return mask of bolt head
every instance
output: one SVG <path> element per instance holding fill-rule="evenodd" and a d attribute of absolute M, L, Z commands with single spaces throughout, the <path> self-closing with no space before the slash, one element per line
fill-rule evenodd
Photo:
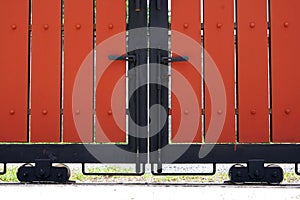
<path fill-rule="evenodd" d="M 81 29 L 81 24 L 77 24 L 76 27 L 77 30 Z"/>
<path fill-rule="evenodd" d="M 291 109 L 287 108 L 286 110 L 285 108 L 285 114 L 288 115 L 291 113 Z"/>
<path fill-rule="evenodd" d="M 45 29 L 43 30 L 48 30 L 49 29 L 49 25 L 48 24 L 44 24 L 43 28 Z"/>
<path fill-rule="evenodd" d="M 15 111 L 14 110 L 10 110 L 10 115 L 14 115 L 15 113 Z"/>
<path fill-rule="evenodd" d="M 108 113 L 108 115 L 112 115 L 112 110 L 109 110 Z"/>
<path fill-rule="evenodd" d="M 287 28 L 289 27 L 289 23 L 288 22 L 284 22 L 284 27 Z"/>
<path fill-rule="evenodd" d="M 185 23 L 184 22 L 183 26 L 186 30 L 189 26 L 189 24 Z"/>
<path fill-rule="evenodd" d="M 217 114 L 221 115 L 223 112 L 220 108 L 217 112 Z"/>
<path fill-rule="evenodd" d="M 17 25 L 16 24 L 12 24 L 11 27 L 12 30 L 16 30 L 17 29 Z"/>
<path fill-rule="evenodd" d="M 48 113 L 48 111 L 47 110 L 43 110 L 42 113 L 43 115 L 47 115 Z"/>
<path fill-rule="evenodd" d="M 278 173 L 277 172 L 273 172 L 272 176 L 273 178 L 277 178 L 278 177 Z"/>
<path fill-rule="evenodd" d="M 251 115 L 254 115 L 258 112 L 254 109 L 252 109 L 250 112 Z"/>
<path fill-rule="evenodd" d="M 40 169 L 40 172 L 39 172 L 42 177 L 45 175 L 45 171 L 42 169 Z"/>
<path fill-rule="evenodd" d="M 77 115 L 81 114 L 80 113 L 80 110 L 76 110 L 75 113 Z"/>
<path fill-rule="evenodd" d="M 187 115 L 189 114 L 189 110 L 185 109 L 187 110 L 184 110 L 184 114 Z"/>
<path fill-rule="evenodd" d="M 221 23 L 217 23 L 216 27 L 217 25 L 217 29 L 218 27 L 219 29 L 223 26 L 222 25 Z"/>
<path fill-rule="evenodd" d="M 109 24 L 108 27 L 109 29 L 113 29 L 114 25 L 113 27 L 113 24 Z"/>
<path fill-rule="evenodd" d="M 250 22 L 250 28 L 255 28 L 256 25 L 255 22 Z"/>

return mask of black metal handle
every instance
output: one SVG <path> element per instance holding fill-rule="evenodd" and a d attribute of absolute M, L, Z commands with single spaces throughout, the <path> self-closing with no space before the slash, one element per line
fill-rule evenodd
<path fill-rule="evenodd" d="M 165 64 L 172 62 L 185 62 L 189 60 L 189 57 L 185 56 L 181 57 L 162 57 L 161 60 L 162 63 Z"/>
<path fill-rule="evenodd" d="M 110 60 L 117 60 L 124 61 L 135 62 L 136 60 L 136 56 L 132 55 L 117 56 L 113 55 L 109 55 L 108 58 Z"/>
<path fill-rule="evenodd" d="M 141 0 L 135 0 L 135 10 L 136 12 L 140 12 L 141 10 Z"/>

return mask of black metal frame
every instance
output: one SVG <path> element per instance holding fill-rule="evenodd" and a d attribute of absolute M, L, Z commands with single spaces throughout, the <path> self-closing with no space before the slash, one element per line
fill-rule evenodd
<path fill-rule="evenodd" d="M 165 110 L 168 114 L 169 106 L 169 89 L 162 85 L 168 85 L 169 79 L 168 75 L 168 71 L 166 67 L 162 67 L 162 65 L 169 65 L 161 58 L 169 58 L 169 52 L 164 49 L 168 49 L 168 30 L 169 26 L 168 17 L 168 1 L 151 0 L 150 3 L 150 19 L 149 26 L 152 27 L 161 28 L 161 33 L 158 38 L 157 33 L 153 35 L 150 28 L 150 39 L 149 37 L 151 47 L 160 47 L 160 49 L 151 48 L 149 56 L 150 65 L 149 69 L 150 75 L 150 82 L 158 84 L 150 84 L 150 101 L 149 105 L 150 107 L 156 104 L 161 105 Z M 161 130 L 156 134 L 150 137 L 150 162 L 158 164 L 158 170 L 160 173 L 162 169 L 161 152 L 161 148 L 168 144 L 168 135 L 169 129 L 168 120 L 166 122 Z M 161 117 L 158 111 L 154 116 L 150 117 L 157 121 L 158 127 L 161 127 Z M 155 131 L 150 128 L 150 133 Z"/>
<path fill-rule="evenodd" d="M 300 144 L 169 144 L 169 126 L 167 121 L 159 133 L 150 137 L 147 133 L 139 131 L 134 124 L 128 123 L 130 134 L 128 138 L 128 144 L 26 144 L 0 144 L 0 163 L 4 164 L 3 170 L 0 174 L 6 174 L 6 163 L 38 163 L 42 160 L 47 160 L 51 163 L 81 163 L 83 175 L 143 175 L 145 172 L 145 164 L 148 163 L 148 154 L 150 157 L 150 161 L 152 174 L 157 175 L 213 175 L 216 171 L 216 163 L 249 163 L 249 161 L 259 159 L 266 163 L 295 163 L 295 172 L 299 176 L 298 165 L 300 162 Z M 138 35 L 129 34 L 128 39 L 128 44 L 131 49 L 136 49 L 124 55 L 111 55 L 108 59 L 115 60 L 123 60 L 128 62 L 130 70 L 142 65 L 147 66 L 148 56 L 149 50 L 150 72 L 150 81 L 158 84 L 150 84 L 150 99 L 149 106 L 157 104 L 161 104 L 168 114 L 169 108 L 169 89 L 161 85 L 168 85 L 169 79 L 167 68 L 162 66 L 166 66 L 171 62 L 178 62 L 187 61 L 189 57 L 183 57 L 171 58 L 168 51 L 162 49 L 168 49 L 168 31 L 169 26 L 168 17 L 168 2 L 159 0 L 150 0 L 150 21 L 149 26 L 161 28 L 166 31 L 158 39 L 156 35 L 152 36 L 150 28 L 150 46 L 160 46 L 161 49 L 152 49 L 145 48 L 148 44 L 146 29 Z M 147 86 L 139 87 L 137 91 L 132 91 L 140 82 L 146 82 L 148 74 L 144 71 L 142 75 L 136 73 L 129 77 L 129 83 L 128 90 L 134 94 L 130 99 L 128 113 L 135 123 L 142 126 L 148 126 L 148 108 L 147 103 L 148 91 Z M 148 26 L 147 18 L 147 0 L 136 0 L 134 1 L 129 1 L 129 17 L 128 30 L 146 27 Z M 127 163 L 136 164 L 136 173 L 94 173 L 86 172 L 85 167 L 86 163 Z M 213 172 L 203 173 L 162 173 L 163 164 L 181 164 L 179 163 L 195 164 L 208 163 L 213 164 Z M 206 147 L 212 150 L 203 158 L 199 158 L 199 152 L 201 147 Z M 153 119 L 161 123 L 161 117 L 159 113 L 156 113 Z M 180 156 L 174 160 L 171 156 L 174 152 L 181 152 Z M 101 154 L 101 159 L 94 157 L 90 152 L 97 154 Z M 120 153 L 118 149 L 122 149 L 124 153 Z M 150 143 L 148 148 L 148 138 Z M 155 170 L 155 165 L 157 165 L 157 170 Z"/>
<path fill-rule="evenodd" d="M 128 145 L 102 144 L 0 144 L 0 163 L 33 163 L 38 159 L 50 159 L 52 163 L 135 163 L 136 159 L 134 153 L 130 154 L 128 153 L 120 154 L 116 147 L 128 152 L 132 152 L 132 150 Z M 246 163 L 250 160 L 255 159 L 264 159 L 266 163 L 300 163 L 300 144 L 216 144 L 208 155 L 202 159 L 198 157 L 201 146 L 210 146 L 214 144 L 194 144 L 190 145 L 186 144 L 174 144 L 165 146 L 162 150 L 162 155 L 168 155 L 174 152 L 183 151 L 182 155 L 174 161 L 167 156 L 161 156 L 161 163 L 171 164 L 174 163 L 180 164 L 185 163 L 189 164 L 196 163 L 202 164 L 209 163 Z M 89 151 L 101 154 L 102 160 L 95 158 Z M 142 156 L 140 160 L 143 163 L 147 163 L 147 156 Z M 157 164 L 156 162 L 152 162 L 153 164 Z"/>

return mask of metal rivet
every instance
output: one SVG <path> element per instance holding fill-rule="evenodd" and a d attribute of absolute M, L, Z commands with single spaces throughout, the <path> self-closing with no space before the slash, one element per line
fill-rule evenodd
<path fill-rule="evenodd" d="M 49 29 L 49 25 L 47 24 L 44 25 L 44 30 L 48 30 Z"/>
<path fill-rule="evenodd" d="M 43 177 L 45 175 L 45 171 L 42 169 L 40 169 L 40 175 Z"/>
<path fill-rule="evenodd" d="M 255 22 L 251 22 L 250 24 L 250 28 L 254 28 L 255 26 Z"/>
<path fill-rule="evenodd" d="M 108 27 L 109 29 L 113 29 L 113 24 L 109 24 Z"/>
<path fill-rule="evenodd" d="M 256 113 L 256 110 L 254 109 L 253 109 L 249 112 L 253 115 L 257 114 Z"/>
<path fill-rule="evenodd" d="M 108 112 L 108 115 L 112 115 L 112 111 L 110 109 Z"/>
<path fill-rule="evenodd" d="M 77 30 L 81 29 L 81 25 L 79 24 L 77 24 L 76 27 L 76 29 L 79 29 Z"/>
<path fill-rule="evenodd" d="M 219 30 L 222 26 L 222 24 L 221 23 L 217 23 L 217 28 L 219 28 Z"/>
<path fill-rule="evenodd" d="M 77 115 L 81 114 L 80 113 L 80 110 L 76 110 L 75 113 Z"/>
<path fill-rule="evenodd" d="M 43 115 L 47 115 L 48 111 L 47 110 L 43 110 L 42 113 Z"/>
<path fill-rule="evenodd" d="M 14 115 L 15 113 L 15 111 L 14 110 L 10 110 L 10 115 Z"/>
<path fill-rule="evenodd" d="M 189 110 L 184 110 L 184 114 L 187 115 L 189 114 Z"/>
<path fill-rule="evenodd" d="M 221 109 L 217 111 L 217 114 L 221 115 L 223 112 Z"/>
<path fill-rule="evenodd" d="M 14 30 L 16 30 L 17 27 L 16 24 L 12 24 L 14 25 L 11 25 L 11 29 Z"/>
<path fill-rule="evenodd" d="M 189 24 L 185 23 L 184 22 L 183 26 L 186 30 L 189 26 Z"/>
<path fill-rule="evenodd" d="M 291 112 L 291 110 L 289 109 L 285 109 L 285 114 L 289 115 Z"/>
<path fill-rule="evenodd" d="M 278 176 L 277 172 L 275 172 L 277 171 L 273 172 L 272 176 L 273 178 L 277 178 Z"/>
<path fill-rule="evenodd" d="M 287 28 L 289 27 L 289 23 L 288 22 L 284 22 L 284 27 Z"/>

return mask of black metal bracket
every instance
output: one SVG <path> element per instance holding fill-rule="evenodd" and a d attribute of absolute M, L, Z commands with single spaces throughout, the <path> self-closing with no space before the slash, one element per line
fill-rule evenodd
<path fill-rule="evenodd" d="M 18 180 L 22 182 L 26 182 L 53 183 L 68 183 L 69 181 L 70 175 L 70 171 L 65 165 L 57 166 L 52 166 L 52 164 L 51 160 L 47 159 L 39 159 L 35 161 L 35 166 L 30 165 L 32 164 L 28 164 L 22 165 L 19 169 L 18 167 L 17 176 Z"/>
<path fill-rule="evenodd" d="M 2 175 L 6 174 L 7 170 L 7 164 L 5 163 L 3 163 L 3 169 L 0 173 L 0 175 Z"/>
<path fill-rule="evenodd" d="M 161 0 L 156 0 L 156 6 L 157 10 L 159 10 L 160 12 L 162 5 L 162 4 Z"/>
<path fill-rule="evenodd" d="M 120 172 L 119 174 L 119 172 L 115 173 L 99 172 L 87 172 L 86 169 L 85 164 L 87 163 L 82 163 L 82 174 L 84 175 L 88 175 L 88 176 L 92 175 L 101 176 L 141 176 L 145 174 L 145 164 L 140 164 L 142 165 L 141 172 L 139 169 L 141 168 L 138 166 L 136 166 L 136 172 L 134 173 L 127 173 L 123 172 L 125 173 Z"/>
<path fill-rule="evenodd" d="M 151 172 L 153 175 L 160 176 L 208 176 L 215 175 L 216 171 L 216 163 L 212 163 L 212 165 L 213 167 L 211 172 L 207 172 L 193 173 L 163 173 L 163 170 L 161 165 L 155 172 L 154 165 L 155 164 L 151 164 Z"/>
<path fill-rule="evenodd" d="M 111 55 L 107 57 L 109 58 L 107 59 L 112 60 L 127 61 L 132 62 L 136 62 L 136 56 L 132 55 L 127 55 L 119 56 Z"/>
<path fill-rule="evenodd" d="M 298 163 L 295 163 L 295 173 L 298 175 L 300 175 L 300 173 L 298 169 Z"/>
<path fill-rule="evenodd" d="M 279 184 L 283 179 L 283 171 L 281 167 L 273 165 L 270 165 L 266 167 L 264 165 L 265 161 L 261 159 L 255 159 L 253 160 L 249 160 L 248 163 L 247 167 L 246 167 L 242 165 L 235 165 L 230 168 L 229 172 L 230 182 L 233 183 L 262 183 L 275 184 Z"/>
<path fill-rule="evenodd" d="M 141 0 L 135 0 L 135 10 L 136 12 L 140 12 L 141 10 Z"/>
<path fill-rule="evenodd" d="M 185 62 L 189 60 L 189 57 L 185 56 L 181 57 L 162 57 L 161 59 L 161 63 L 163 64 L 167 64 L 173 62 Z"/>

